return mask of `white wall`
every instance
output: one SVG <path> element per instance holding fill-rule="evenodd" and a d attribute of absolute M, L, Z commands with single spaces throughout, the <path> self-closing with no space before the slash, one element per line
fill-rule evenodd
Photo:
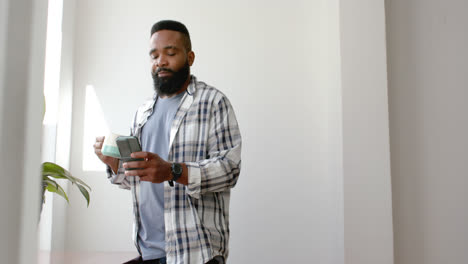
<path fill-rule="evenodd" d="M 94 86 L 111 130 L 120 133 L 128 133 L 128 126 L 136 108 L 152 91 L 147 54 L 149 31 L 152 24 L 160 19 L 171 18 L 183 21 L 190 30 L 196 57 L 193 73 L 226 93 L 234 105 L 243 135 L 243 167 L 238 186 L 233 190 L 231 209 L 231 263 L 249 263 L 253 258 L 264 263 L 342 263 L 342 211 L 341 176 L 339 168 L 341 152 L 340 134 L 335 128 L 340 127 L 339 96 L 339 80 L 337 74 L 339 59 L 337 1 L 298 1 L 274 4 L 270 1 L 239 1 L 221 4 L 217 1 L 187 2 L 138 1 L 78 1 L 77 6 L 75 65 L 74 119 L 71 172 L 82 177 L 93 186 L 90 209 L 84 209 L 77 195 L 72 195 L 68 214 L 67 245 L 68 250 L 134 250 L 131 240 L 131 203 L 129 194 L 108 184 L 104 172 L 85 172 L 81 168 L 84 100 L 84 87 L 89 84 Z"/>
<path fill-rule="evenodd" d="M 3 263 L 34 263 L 36 256 L 36 232 L 40 201 L 40 157 L 41 125 L 43 104 L 42 95 L 44 65 L 47 1 L 23 1 L 19 0 L 11 1 L 0 1 L 0 150 L 0 166 L 2 170 L 2 190 L 0 194 L 0 255 Z"/>
<path fill-rule="evenodd" d="M 343 149 L 344 227 L 345 263 L 361 264 L 370 263 L 388 264 L 393 263 L 392 202 L 390 170 L 387 82 L 385 28 L 385 16 L 384 1 L 366 0 L 358 0 L 354 1 L 342 0 L 340 6 L 341 84 L 342 89 Z"/>
<path fill-rule="evenodd" d="M 388 33 L 390 121 L 391 128 L 392 178 L 394 198 L 395 246 L 395 263 L 402 264 L 424 263 L 428 264 L 451 263 L 468 263 L 468 202 L 466 187 L 468 183 L 467 173 L 468 169 L 468 103 L 468 69 L 468 37 L 466 33 L 468 2 L 461 0 L 437 1 L 433 0 L 405 1 L 387 1 Z"/>

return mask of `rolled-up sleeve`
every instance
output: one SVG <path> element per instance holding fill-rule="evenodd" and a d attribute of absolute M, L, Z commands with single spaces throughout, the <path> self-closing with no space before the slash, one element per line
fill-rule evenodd
<path fill-rule="evenodd" d="M 131 189 L 130 187 L 131 185 L 128 179 L 125 175 L 125 171 L 121 165 L 122 162 L 119 162 L 119 168 L 117 173 L 114 173 L 110 167 L 108 166 L 107 165 L 107 170 L 108 178 L 112 184 L 118 185 L 119 187 L 120 188 L 129 190 Z"/>
<path fill-rule="evenodd" d="M 213 105 L 210 118 L 208 131 L 209 135 L 207 144 L 208 148 L 207 154 L 205 159 L 195 162 L 186 162 L 188 169 L 188 182 L 187 193 L 194 198 L 198 198 L 203 194 L 207 192 L 221 192 L 230 189 L 236 185 L 240 173 L 241 165 L 241 148 L 242 142 L 238 123 L 231 104 L 225 96 L 221 96 Z"/>

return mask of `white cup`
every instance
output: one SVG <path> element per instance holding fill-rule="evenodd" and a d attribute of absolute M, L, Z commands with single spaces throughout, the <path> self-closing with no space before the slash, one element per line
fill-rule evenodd
<path fill-rule="evenodd" d="M 102 154 L 106 156 L 110 156 L 116 158 L 121 158 L 120 153 L 116 143 L 116 139 L 122 135 L 111 133 L 109 133 L 105 138 L 103 144 L 103 146 L 101 150 Z"/>

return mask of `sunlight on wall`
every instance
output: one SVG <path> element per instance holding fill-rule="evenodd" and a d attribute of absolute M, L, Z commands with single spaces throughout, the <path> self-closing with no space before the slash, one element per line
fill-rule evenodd
<path fill-rule="evenodd" d="M 84 124 L 83 143 L 83 171 L 104 171 L 105 167 L 101 161 L 95 156 L 93 145 L 95 141 L 96 136 L 106 136 L 109 132 L 109 128 L 104 116 L 101 105 L 96 94 L 94 87 L 91 85 L 86 85 L 85 110 Z"/>

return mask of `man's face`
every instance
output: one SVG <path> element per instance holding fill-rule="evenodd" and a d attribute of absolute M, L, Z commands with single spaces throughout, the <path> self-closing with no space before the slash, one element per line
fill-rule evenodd
<path fill-rule="evenodd" d="M 179 91 L 187 80 L 190 73 L 190 67 L 193 63 L 194 59 L 194 52 L 186 50 L 182 33 L 176 31 L 166 30 L 162 30 L 153 34 L 150 39 L 150 45 L 151 71 L 154 82 L 155 88 L 160 95 L 172 95 Z"/>

